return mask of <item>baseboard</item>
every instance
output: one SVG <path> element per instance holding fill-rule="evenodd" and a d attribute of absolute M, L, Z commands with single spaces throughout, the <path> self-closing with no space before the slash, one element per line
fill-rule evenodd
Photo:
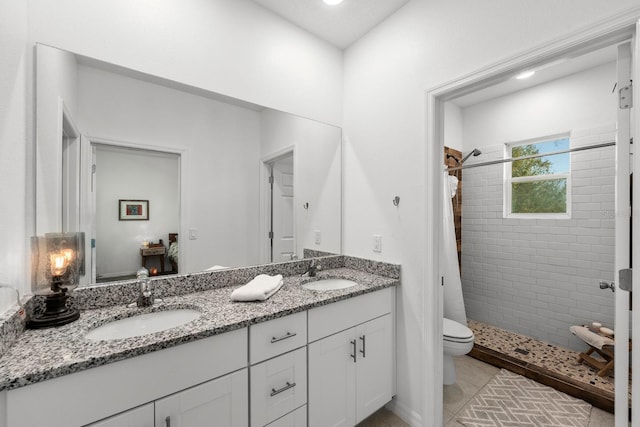
<path fill-rule="evenodd" d="M 394 397 L 385 407 L 396 415 L 409 425 L 413 427 L 418 427 L 422 426 L 422 419 L 419 413 L 416 412 L 407 406 L 400 402 Z"/>

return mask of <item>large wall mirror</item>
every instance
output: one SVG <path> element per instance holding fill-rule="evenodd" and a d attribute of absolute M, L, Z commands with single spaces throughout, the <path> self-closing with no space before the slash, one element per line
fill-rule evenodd
<path fill-rule="evenodd" d="M 37 234 L 60 231 L 85 231 L 86 269 L 80 284 L 103 283 L 132 277 L 143 263 L 160 274 L 190 273 L 214 268 L 235 267 L 287 260 L 303 256 L 303 248 L 333 253 L 341 253 L 341 128 L 226 97 L 44 45 L 36 45 L 36 204 Z"/>

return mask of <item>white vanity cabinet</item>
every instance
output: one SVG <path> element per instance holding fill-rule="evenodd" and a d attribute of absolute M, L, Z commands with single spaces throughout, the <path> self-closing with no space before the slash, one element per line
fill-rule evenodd
<path fill-rule="evenodd" d="M 239 373 L 244 376 L 226 397 L 212 405 L 221 408 L 219 417 L 223 418 L 226 411 L 240 411 L 231 402 L 224 408 L 225 400 L 237 396 L 241 404 L 245 422 L 229 424 L 234 426 L 247 426 L 248 402 L 247 360 L 248 346 L 247 328 L 244 328 L 90 369 L 6 391 L 6 427 L 31 426 L 64 427 L 89 425 L 98 421 L 97 425 L 111 426 L 108 416 L 122 417 L 122 425 L 126 426 L 129 418 L 138 417 L 138 406 L 162 402 L 162 398 L 182 395 L 189 396 L 194 387 L 204 383 L 213 385 L 225 382 Z M 204 398 L 216 401 L 215 395 L 209 395 Z M 214 420 L 208 425 L 219 425 Z"/>
<path fill-rule="evenodd" d="M 349 305 L 342 302 L 315 309 L 309 311 L 309 337 L 317 339 L 308 345 L 309 383 L 309 397 L 308 412 L 309 426 L 341 426 L 350 427 L 361 421 L 391 400 L 394 393 L 394 325 L 392 316 L 394 299 L 391 290 L 384 290 L 349 300 Z"/>
<path fill-rule="evenodd" d="M 226 427 L 260 427 L 353 426 L 390 401 L 395 392 L 395 288 L 391 287 L 224 333 L 26 386 L 0 392 L 0 427 L 37 426 L 58 427 L 79 426 L 102 427 L 194 427 L 207 426 Z"/>

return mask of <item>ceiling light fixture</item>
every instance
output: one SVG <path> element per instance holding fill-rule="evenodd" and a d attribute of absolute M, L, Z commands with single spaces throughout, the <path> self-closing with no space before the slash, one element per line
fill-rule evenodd
<path fill-rule="evenodd" d="M 336 5 L 340 4 L 343 0 L 322 0 L 328 5 Z"/>
<path fill-rule="evenodd" d="M 521 79 L 520 80 L 529 78 L 535 74 L 535 71 L 533 70 L 529 70 L 522 72 L 514 77 L 517 79 Z"/>

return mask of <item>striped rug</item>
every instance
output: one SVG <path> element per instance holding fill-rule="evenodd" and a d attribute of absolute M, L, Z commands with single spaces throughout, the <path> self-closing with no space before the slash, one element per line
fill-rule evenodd
<path fill-rule="evenodd" d="M 478 394 L 468 402 L 458 414 L 457 421 L 468 427 L 488 427 L 492 426 L 511 427 L 584 427 L 588 425 L 591 408 L 590 404 L 521 376 L 502 369 L 493 379 L 488 382 Z"/>

